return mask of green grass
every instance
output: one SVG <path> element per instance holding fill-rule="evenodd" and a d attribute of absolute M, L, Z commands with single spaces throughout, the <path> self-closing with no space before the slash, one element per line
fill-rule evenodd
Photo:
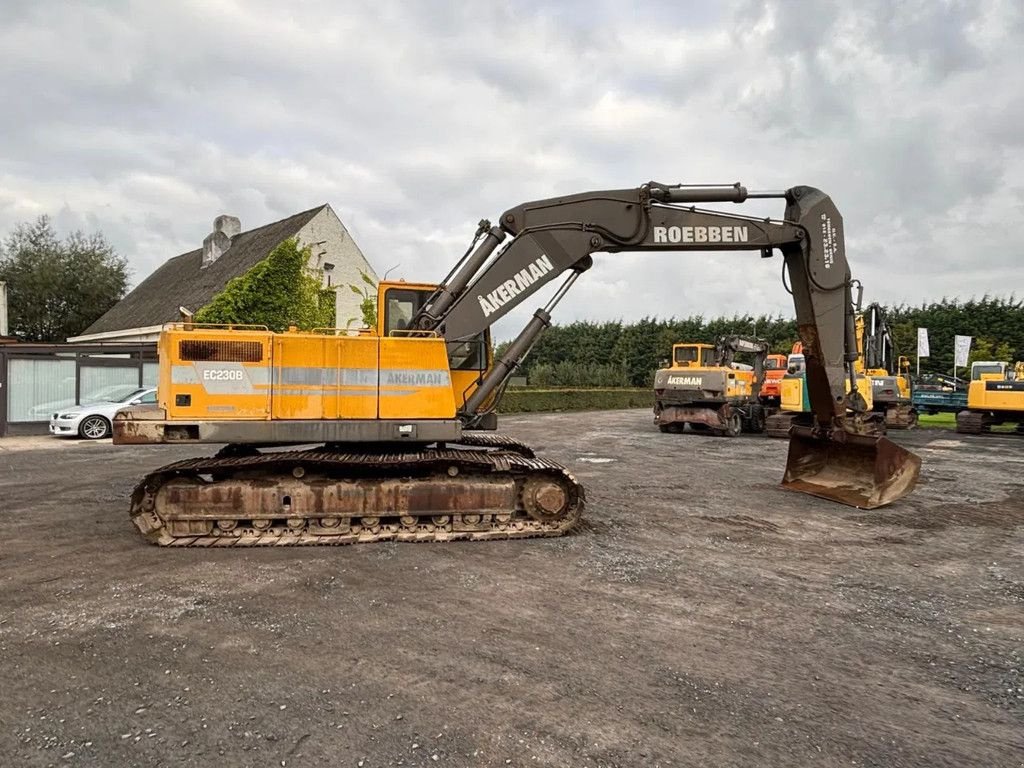
<path fill-rule="evenodd" d="M 919 414 L 919 427 L 923 429 L 933 428 L 938 429 L 955 429 L 956 425 L 956 415 L 953 413 L 940 413 L 935 415 Z"/>
<path fill-rule="evenodd" d="M 919 414 L 919 428 L 926 429 L 941 429 L 956 430 L 956 414 L 950 413 L 940 413 L 935 415 Z M 991 426 L 991 432 L 996 433 L 1011 433 L 1015 431 L 1016 426 L 1013 422 L 1000 425 Z"/>

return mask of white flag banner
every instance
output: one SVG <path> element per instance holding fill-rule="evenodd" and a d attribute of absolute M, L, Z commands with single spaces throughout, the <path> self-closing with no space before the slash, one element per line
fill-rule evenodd
<path fill-rule="evenodd" d="M 972 336 L 965 336 L 955 335 L 955 352 L 954 365 L 958 367 L 966 366 L 968 359 L 972 340 Z"/>
<path fill-rule="evenodd" d="M 917 355 L 919 357 L 930 357 L 929 347 L 928 332 L 926 328 L 918 328 Z"/>

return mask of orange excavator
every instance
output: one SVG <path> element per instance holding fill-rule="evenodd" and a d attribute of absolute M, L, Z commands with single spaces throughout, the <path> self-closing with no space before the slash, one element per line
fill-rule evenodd
<path fill-rule="evenodd" d="M 781 403 L 781 383 L 787 371 L 788 359 L 786 355 L 778 354 L 769 354 L 765 361 L 764 379 L 761 385 L 759 397 L 761 404 L 767 408 L 778 408 Z M 802 354 L 802 343 L 798 341 L 792 345 L 791 354 Z"/>

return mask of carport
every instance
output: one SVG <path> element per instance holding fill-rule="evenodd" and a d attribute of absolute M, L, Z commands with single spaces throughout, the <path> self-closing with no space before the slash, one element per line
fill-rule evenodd
<path fill-rule="evenodd" d="M 48 430 L 48 422 L 55 409 L 107 398 L 128 387 L 156 386 L 157 377 L 157 354 L 155 341 L 126 343 L 34 344 L 0 343 L 0 437 L 31 434 L 45 434 Z"/>

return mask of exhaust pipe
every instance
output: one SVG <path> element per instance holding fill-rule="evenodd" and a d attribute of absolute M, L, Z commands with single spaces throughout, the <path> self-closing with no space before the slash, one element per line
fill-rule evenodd
<path fill-rule="evenodd" d="M 907 495 L 916 485 L 921 469 L 921 458 L 885 438 L 836 430 L 826 437 L 816 434 L 812 427 L 795 425 L 791 428 L 789 451 L 782 487 L 862 509 L 872 509 L 886 505 Z"/>

